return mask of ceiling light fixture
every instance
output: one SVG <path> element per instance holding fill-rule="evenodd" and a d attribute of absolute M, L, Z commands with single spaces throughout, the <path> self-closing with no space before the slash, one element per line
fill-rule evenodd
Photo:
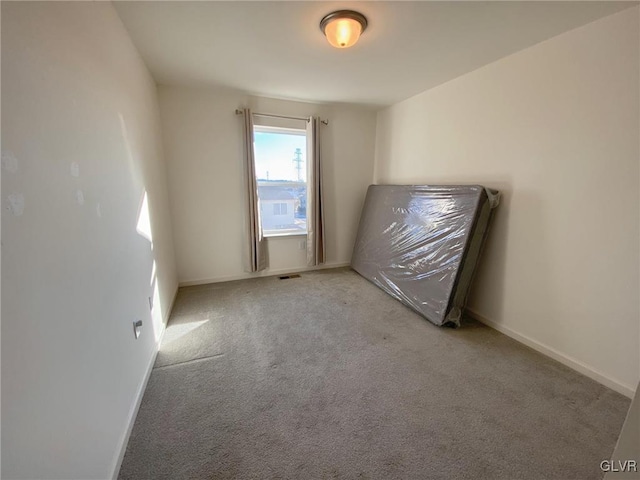
<path fill-rule="evenodd" d="M 367 20 L 363 15 L 358 12 L 349 10 L 341 10 L 330 13 L 323 18 L 320 23 L 320 28 L 325 35 L 329 43 L 336 48 L 347 48 L 353 46 L 358 40 L 361 34 L 366 28 L 368 24 Z"/>

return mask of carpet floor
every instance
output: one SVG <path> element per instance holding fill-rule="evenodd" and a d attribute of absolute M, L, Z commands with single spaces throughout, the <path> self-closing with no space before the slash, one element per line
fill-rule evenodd
<path fill-rule="evenodd" d="M 627 398 L 479 323 L 466 319 L 458 330 L 435 327 L 348 268 L 305 273 L 293 279 L 264 278 L 181 288 L 134 426 L 119 475 L 119 479 L 250 479 L 275 478 L 328 479 L 601 479 L 600 461 L 610 458 L 630 403 Z"/>

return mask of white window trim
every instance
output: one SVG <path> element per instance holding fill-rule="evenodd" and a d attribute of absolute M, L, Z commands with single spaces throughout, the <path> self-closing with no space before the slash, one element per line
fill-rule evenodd
<path fill-rule="evenodd" d="M 270 133 L 285 134 L 302 136 L 306 136 L 306 129 L 294 128 L 276 127 L 261 125 L 254 125 L 254 131 L 261 133 Z"/>
<path fill-rule="evenodd" d="M 307 131 L 303 128 L 293 128 L 259 125 L 254 124 L 254 132 L 267 133 L 275 133 L 297 135 L 307 137 Z M 307 237 L 307 232 L 302 232 L 299 230 L 295 230 L 263 230 L 263 237 L 269 239 L 280 238 L 284 237 L 288 238 L 297 237 Z"/>

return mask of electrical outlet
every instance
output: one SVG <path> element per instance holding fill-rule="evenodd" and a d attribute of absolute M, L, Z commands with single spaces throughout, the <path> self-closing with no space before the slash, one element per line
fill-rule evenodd
<path fill-rule="evenodd" d="M 135 338 L 138 339 L 140 335 L 141 331 L 142 324 L 142 320 L 138 320 L 133 322 L 133 326 L 134 334 Z"/>

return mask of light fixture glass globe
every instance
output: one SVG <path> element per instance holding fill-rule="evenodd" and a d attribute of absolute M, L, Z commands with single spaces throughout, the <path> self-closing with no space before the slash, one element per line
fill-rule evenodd
<path fill-rule="evenodd" d="M 326 25 L 324 31 L 328 41 L 331 45 L 337 48 L 347 48 L 353 46 L 358 40 L 362 31 L 362 24 L 351 18 L 335 18 Z"/>
<path fill-rule="evenodd" d="M 367 28 L 368 22 L 365 16 L 358 12 L 351 10 L 339 10 L 327 14 L 320 22 L 320 29 L 325 35 L 329 43 L 336 48 L 347 48 L 353 46 L 358 40 L 360 36 Z"/>

